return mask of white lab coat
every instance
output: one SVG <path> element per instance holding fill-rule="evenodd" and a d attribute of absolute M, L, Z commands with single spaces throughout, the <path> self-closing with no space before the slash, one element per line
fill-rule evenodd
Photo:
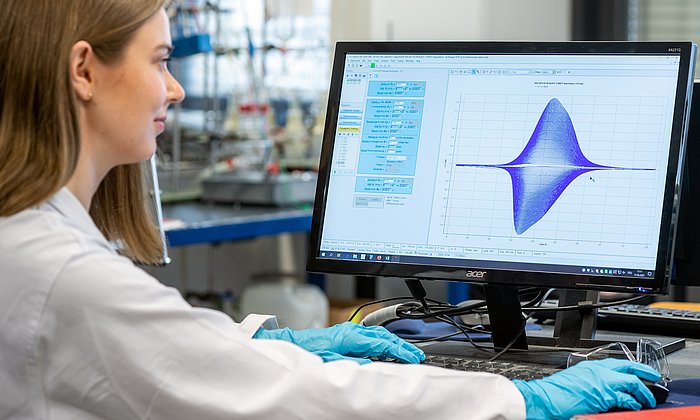
<path fill-rule="evenodd" d="M 288 342 L 250 339 L 266 318 L 251 316 L 239 324 L 219 311 L 191 307 L 176 290 L 165 286 L 121 256 L 117 255 L 70 191 L 64 188 L 46 204 L 0 220 L 0 419 L 198 419 L 320 419 L 495 418 L 524 419 L 524 400 L 514 385 L 503 377 L 489 374 L 459 372 L 425 366 L 374 363 L 361 366 L 348 360 L 328 363 Z"/>

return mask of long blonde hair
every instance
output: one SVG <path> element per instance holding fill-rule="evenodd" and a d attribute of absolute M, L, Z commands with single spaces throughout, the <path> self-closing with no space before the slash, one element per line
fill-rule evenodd
<path fill-rule="evenodd" d="M 0 12 L 0 216 L 8 216 L 46 201 L 68 182 L 75 170 L 80 148 L 80 137 L 73 91 L 69 74 L 69 57 L 72 46 L 81 39 L 90 43 L 96 55 L 105 63 L 114 63 L 121 59 L 123 51 L 138 29 L 165 4 L 166 0 L 4 0 Z M 113 168 L 101 183 L 92 201 L 90 213 L 97 226 L 107 238 L 122 244 L 122 253 L 141 263 L 157 263 L 162 252 L 161 241 L 146 204 L 142 163 Z"/>

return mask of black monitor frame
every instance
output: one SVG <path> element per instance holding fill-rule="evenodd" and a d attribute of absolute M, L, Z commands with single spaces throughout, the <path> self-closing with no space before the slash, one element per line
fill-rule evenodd
<path fill-rule="evenodd" d="M 689 108 L 689 92 L 692 87 L 691 71 L 694 65 L 695 45 L 688 42 L 340 42 L 336 44 L 323 141 L 307 261 L 307 271 L 369 276 L 394 277 L 484 283 L 490 289 L 489 306 L 497 307 L 496 301 L 502 301 L 497 312 L 511 315 L 506 317 L 512 328 L 520 316 L 519 303 L 513 297 L 514 287 L 529 285 L 567 289 L 617 291 L 656 294 L 666 294 L 669 288 L 675 239 L 677 207 L 680 191 L 683 160 Z M 670 146 L 655 273 L 654 278 L 644 279 L 607 275 L 565 274 L 534 271 L 520 271 L 511 269 L 507 266 L 486 269 L 460 266 L 419 264 L 320 258 L 320 248 L 330 173 L 339 109 L 346 54 L 361 53 L 490 54 L 562 54 L 623 54 L 628 53 L 651 54 L 667 54 L 678 53 L 680 60 L 677 88 L 675 97 Z M 580 330 L 588 321 L 581 319 L 575 322 L 579 331 L 574 331 L 574 336 L 589 336 L 588 332 Z M 499 344 L 512 337 L 511 330 L 500 334 Z M 527 343 L 517 343 L 516 347 L 526 347 Z M 593 335 L 595 328 L 594 321 L 590 328 Z M 498 341 L 494 331 L 494 342 Z"/>
<path fill-rule="evenodd" d="M 681 191 L 681 199 L 678 211 L 678 222 L 674 256 L 674 265 L 672 282 L 673 286 L 700 286 L 700 221 L 700 180 L 700 80 L 695 80 L 694 84 L 688 128 L 687 143 L 683 169 L 683 179 Z"/>

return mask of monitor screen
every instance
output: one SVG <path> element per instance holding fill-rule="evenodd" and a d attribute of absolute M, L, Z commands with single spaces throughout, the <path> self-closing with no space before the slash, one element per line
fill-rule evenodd
<path fill-rule="evenodd" d="M 310 271 L 506 284 L 663 293 L 668 289 L 675 231 L 674 216 L 684 148 L 684 129 L 694 61 L 693 43 L 575 42 L 514 43 L 491 42 L 413 42 L 409 43 L 357 42 L 336 45 L 307 265 Z"/>

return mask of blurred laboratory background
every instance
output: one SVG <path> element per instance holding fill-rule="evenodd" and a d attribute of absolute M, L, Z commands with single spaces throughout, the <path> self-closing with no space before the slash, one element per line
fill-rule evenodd
<path fill-rule="evenodd" d="M 159 138 L 158 171 L 171 262 L 168 266 L 146 269 L 164 283 L 179 289 L 192 304 L 220 308 L 239 320 L 247 313 L 277 313 L 282 326 L 311 327 L 342 321 L 359 300 L 406 295 L 403 279 L 377 281 L 372 278 L 309 274 L 304 269 L 334 44 L 338 40 L 549 40 L 700 40 L 700 2 L 689 0 L 210 0 L 177 0 L 171 10 L 171 28 L 175 48 L 170 69 L 187 91 L 187 98 L 168 112 L 167 132 Z M 450 292 L 444 282 L 424 282 L 432 298 L 444 300 Z M 684 290 L 694 301 L 700 301 L 700 292 Z"/>

